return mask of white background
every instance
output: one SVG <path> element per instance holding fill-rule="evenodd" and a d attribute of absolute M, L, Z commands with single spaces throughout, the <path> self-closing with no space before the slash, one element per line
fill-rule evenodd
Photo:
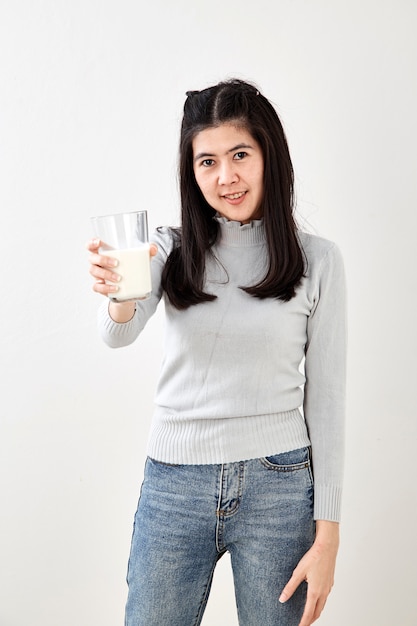
<path fill-rule="evenodd" d="M 178 207 L 176 169 L 179 123 L 186 90 L 200 89 L 232 75 L 254 81 L 278 109 L 286 130 L 296 171 L 299 221 L 305 228 L 337 241 L 344 254 L 349 284 L 350 332 L 346 484 L 343 511 L 342 542 L 335 586 L 320 626 L 415 626 L 417 494 L 415 483 L 416 403 L 415 399 L 416 215 L 417 8 L 414 0 L 211 0 L 153 0 L 149 3 L 139 0 L 3 0 L 0 10 L 0 256 L 1 278 L 0 513 L 0 626 L 115 626 L 123 623 L 126 565 L 161 352 L 164 311 L 159 311 L 135 345 L 115 352 L 104 346 L 96 334 L 96 310 L 102 298 L 92 292 L 85 243 L 90 236 L 90 215 L 141 209 L 149 210 L 150 227 L 177 223 Z M 220 562 L 203 626 L 237 625 L 228 558 Z"/>

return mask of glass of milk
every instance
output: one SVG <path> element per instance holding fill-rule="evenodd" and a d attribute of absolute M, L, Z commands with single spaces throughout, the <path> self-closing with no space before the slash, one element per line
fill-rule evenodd
<path fill-rule="evenodd" d="M 149 298 L 151 293 L 150 255 L 148 237 L 147 211 L 139 211 L 101 216 L 91 218 L 95 234 L 101 241 L 100 254 L 118 259 L 118 264 L 115 270 L 121 277 L 116 293 L 108 294 L 111 301 L 120 302 Z"/>

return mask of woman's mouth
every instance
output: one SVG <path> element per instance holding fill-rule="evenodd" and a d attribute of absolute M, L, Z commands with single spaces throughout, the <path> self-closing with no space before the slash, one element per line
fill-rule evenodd
<path fill-rule="evenodd" d="M 247 192 L 245 191 L 241 191 L 243 192 L 238 192 L 231 194 L 224 194 L 223 198 L 232 203 L 237 203 L 245 196 Z"/>

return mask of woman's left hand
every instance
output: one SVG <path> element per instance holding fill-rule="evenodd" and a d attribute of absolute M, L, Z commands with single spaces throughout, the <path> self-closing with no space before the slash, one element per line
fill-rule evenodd
<path fill-rule="evenodd" d="M 302 558 L 295 569 L 291 578 L 281 593 L 280 602 L 284 602 L 288 600 L 303 581 L 307 581 L 307 598 L 303 616 L 298 626 L 309 626 L 318 619 L 323 609 L 334 582 L 334 576 L 336 560 L 339 544 L 339 523 L 319 520 L 316 523 L 316 538 L 312 547 Z"/>

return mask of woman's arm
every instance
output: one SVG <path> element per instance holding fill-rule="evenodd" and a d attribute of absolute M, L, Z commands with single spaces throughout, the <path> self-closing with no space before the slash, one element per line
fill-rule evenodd
<path fill-rule="evenodd" d="M 312 279 L 314 283 L 314 303 L 307 321 L 307 342 L 305 350 L 305 369 L 306 381 L 304 391 L 304 415 L 311 443 L 312 457 L 312 466 L 314 477 L 314 519 L 319 520 L 340 521 L 344 458 L 346 375 L 346 351 L 347 335 L 346 306 L 346 291 L 343 259 L 337 246 L 330 243 L 326 253 L 322 256 L 323 247 L 316 259 Z"/>
<path fill-rule="evenodd" d="M 332 245 L 313 271 L 314 289 L 314 304 L 307 322 L 307 341 L 305 359 L 306 382 L 305 387 L 304 414 L 312 447 L 312 463 L 314 478 L 314 517 L 316 521 L 316 536 L 313 545 L 301 559 L 280 596 L 280 602 L 288 601 L 302 581 L 307 581 L 307 598 L 304 612 L 299 626 L 310 626 L 320 616 L 334 582 L 334 575 L 339 542 L 339 529 L 344 447 L 346 353 L 346 293 L 343 260 L 337 247 Z"/>

